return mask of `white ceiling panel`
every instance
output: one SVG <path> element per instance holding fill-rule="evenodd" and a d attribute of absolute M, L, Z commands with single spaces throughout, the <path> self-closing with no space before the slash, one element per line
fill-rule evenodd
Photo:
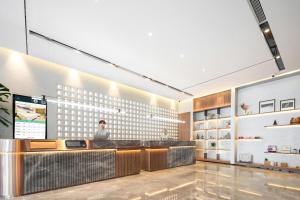
<path fill-rule="evenodd" d="M 187 97 L 186 95 L 177 92 L 166 87 L 162 87 L 157 84 L 135 75 L 131 74 L 119 69 L 84 55 L 55 44 L 43 39 L 34 36 L 30 36 L 29 39 L 30 44 L 31 44 L 29 49 L 30 55 L 37 57 L 59 64 L 74 68 L 74 69 L 95 75 L 97 75 L 107 79 L 128 85 L 133 87 L 138 88 L 151 92 L 155 94 L 164 94 L 160 96 L 162 96 L 177 100 L 183 99 Z"/>
<path fill-rule="evenodd" d="M 231 87 L 235 84 L 242 84 L 248 81 L 253 81 L 278 72 L 276 65 L 272 61 L 217 79 L 216 78 L 261 62 L 271 59 L 272 57 L 247 1 L 235 0 L 228 1 L 212 0 L 208 1 L 202 0 L 154 0 L 148 1 L 140 0 L 27 0 L 28 29 L 32 30 L 72 46 L 159 81 L 180 89 L 189 88 L 185 90 L 199 96 L 207 87 L 207 91 L 219 91 L 226 86 Z M 31 54 L 59 63 L 142 89 L 164 96 L 176 99 L 189 98 L 177 92 L 114 68 L 108 67 L 103 64 L 82 55 L 75 54 L 69 50 L 46 42 L 42 45 L 39 44 L 41 39 L 30 36 L 29 48 Z M 294 44 L 291 38 L 299 34 L 299 25 L 294 32 L 293 26 L 286 23 L 290 18 L 294 18 L 294 23 L 300 22 L 298 12 L 299 0 L 282 1 L 278 0 L 263 0 L 262 4 L 269 21 L 284 62 L 288 71 L 299 67 L 299 59 L 295 58 L 299 50 L 299 37 Z M 209 82 L 193 87 L 189 87 L 205 81 Z M 286 31 L 282 27 L 292 29 Z M 283 7 L 284 11 L 278 10 Z"/>

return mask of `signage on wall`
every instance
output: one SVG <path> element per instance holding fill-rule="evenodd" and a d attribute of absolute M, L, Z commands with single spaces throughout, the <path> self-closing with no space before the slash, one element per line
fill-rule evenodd
<path fill-rule="evenodd" d="M 14 94 L 13 97 L 13 137 L 16 139 L 47 139 L 47 104 L 44 100 L 27 96 L 17 95 Z"/>

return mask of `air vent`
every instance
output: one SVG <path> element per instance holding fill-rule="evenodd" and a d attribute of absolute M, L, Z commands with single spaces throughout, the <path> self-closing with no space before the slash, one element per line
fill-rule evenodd
<path fill-rule="evenodd" d="M 259 24 L 260 24 L 266 21 L 266 17 L 264 13 L 263 9 L 259 0 L 249 0 L 250 3 L 255 14 Z"/>

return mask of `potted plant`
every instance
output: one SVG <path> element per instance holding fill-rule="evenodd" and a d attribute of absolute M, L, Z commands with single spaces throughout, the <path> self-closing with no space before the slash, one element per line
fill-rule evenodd
<path fill-rule="evenodd" d="M 0 83 L 0 103 L 5 103 L 9 102 L 8 101 L 8 97 L 9 98 L 11 94 L 8 88 L 4 86 L 4 85 Z M 4 117 L 4 115 L 9 115 L 9 112 L 7 108 L 2 107 L 2 105 L 0 104 L 0 124 L 4 125 L 4 126 L 8 127 L 11 123 L 9 120 Z"/>

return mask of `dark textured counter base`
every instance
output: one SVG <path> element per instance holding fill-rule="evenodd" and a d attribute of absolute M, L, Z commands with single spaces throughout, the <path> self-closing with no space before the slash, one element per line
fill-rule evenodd
<path fill-rule="evenodd" d="M 116 148 L 120 149 L 125 148 L 140 148 L 141 143 L 140 140 L 94 140 L 93 143 L 93 148 L 98 149 L 98 148 L 101 149 Z"/>
<path fill-rule="evenodd" d="M 24 155 L 24 194 L 25 194 L 55 189 L 69 186 L 82 184 L 107 179 L 115 177 L 115 150 L 107 150 L 101 151 L 82 151 L 78 152 L 48 153 L 30 153 Z"/>
<path fill-rule="evenodd" d="M 184 146 L 180 147 L 170 147 L 168 153 L 167 157 L 168 165 L 169 168 L 187 165 L 195 164 L 196 162 L 196 151 L 195 147 L 191 146 L 192 147 L 187 146 Z"/>
<path fill-rule="evenodd" d="M 196 144 L 196 142 L 194 141 L 181 141 L 171 140 L 167 140 L 165 141 L 143 141 L 141 142 L 141 146 L 146 147 L 163 147 L 180 146 L 195 146 Z"/>

